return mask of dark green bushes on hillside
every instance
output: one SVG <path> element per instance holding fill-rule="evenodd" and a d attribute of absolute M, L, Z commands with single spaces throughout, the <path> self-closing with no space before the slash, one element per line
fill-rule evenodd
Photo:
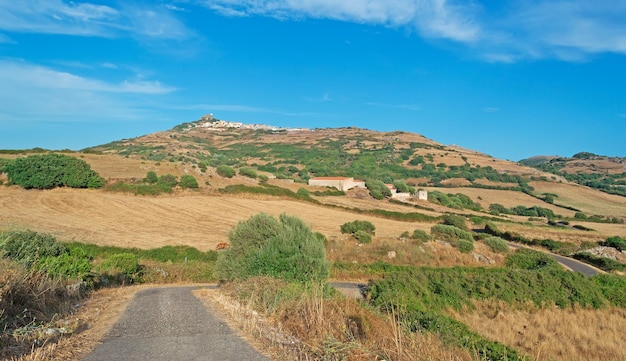
<path fill-rule="evenodd" d="M 22 158 L 18 158 L 5 165 L 2 169 L 7 175 L 10 183 L 15 184 L 27 189 L 49 189 L 57 187 L 86 188 L 100 188 L 105 184 L 104 179 L 91 169 L 89 165 L 83 160 L 73 157 L 61 154 L 52 154 L 32 155 Z"/>
<path fill-rule="evenodd" d="M 329 265 L 325 258 L 325 250 L 323 241 L 312 232 L 300 219 L 282 214 L 278 219 L 271 216 L 261 213 L 237 224 L 229 233 L 230 248 L 219 252 L 215 268 L 215 274 L 219 279 L 228 281 L 245 279 L 255 276 L 264 275 L 296 282 L 323 281 L 327 279 L 329 274 Z"/>
<path fill-rule="evenodd" d="M 428 193 L 428 198 L 430 202 L 443 205 L 443 206 L 456 209 L 468 209 L 477 211 L 481 209 L 480 205 L 471 200 L 471 198 L 466 195 L 460 193 L 456 194 L 445 194 L 441 192 L 437 191 L 432 191 Z"/>

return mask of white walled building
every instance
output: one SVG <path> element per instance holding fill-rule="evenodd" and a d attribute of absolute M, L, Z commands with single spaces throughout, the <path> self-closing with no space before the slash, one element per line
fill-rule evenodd
<path fill-rule="evenodd" d="M 356 180 L 352 177 L 313 177 L 315 178 L 310 178 L 308 184 L 312 186 L 334 187 L 342 191 L 346 191 L 353 188 L 365 188 L 365 181 Z"/>

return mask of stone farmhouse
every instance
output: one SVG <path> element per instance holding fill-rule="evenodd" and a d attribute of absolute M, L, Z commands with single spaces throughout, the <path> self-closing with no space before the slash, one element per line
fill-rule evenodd
<path fill-rule="evenodd" d="M 333 187 L 337 188 L 338 190 L 345 191 L 349 190 L 353 188 L 365 188 L 365 181 L 360 180 L 356 180 L 352 177 L 313 177 L 315 178 L 310 178 L 308 184 L 312 186 Z"/>

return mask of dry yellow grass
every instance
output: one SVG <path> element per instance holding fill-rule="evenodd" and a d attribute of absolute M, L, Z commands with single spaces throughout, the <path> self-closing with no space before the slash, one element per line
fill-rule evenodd
<path fill-rule="evenodd" d="M 340 237 L 340 224 L 359 219 L 370 221 L 377 227 L 377 234 L 381 240 L 388 238 L 397 238 L 405 231 L 412 231 L 416 226 L 410 223 L 383 219 L 317 206 L 313 204 L 275 198 L 215 196 L 192 192 L 152 197 L 131 195 L 94 190 L 57 189 L 42 191 L 21 189 L 14 187 L 0 187 L 0 228 L 29 228 L 36 231 L 50 233 L 65 241 L 74 240 L 82 242 L 125 247 L 154 248 L 169 245 L 188 245 L 203 250 L 213 249 L 218 243 L 226 241 L 228 232 L 238 222 L 260 212 L 264 212 L 275 216 L 285 213 L 301 218 L 315 231 L 323 233 L 328 237 Z"/>
<path fill-rule="evenodd" d="M 617 361 L 626 360 L 626 341 L 623 333 L 626 328 L 626 309 L 614 308 L 596 310 L 577 307 L 564 309 L 554 307 L 545 309 L 515 310 L 502 303 L 494 301 L 478 303 L 476 309 L 459 312 L 452 312 L 455 318 L 468 325 L 471 329 L 489 338 L 516 348 L 529 355 L 533 361 Z"/>
<path fill-rule="evenodd" d="M 588 215 L 599 215 L 626 218 L 626 198 L 597 191 L 587 187 L 573 184 L 545 182 L 532 182 L 528 184 L 535 188 L 535 193 L 553 193 L 559 196 L 555 199 L 555 203 L 562 204 L 576 208 Z"/>
<path fill-rule="evenodd" d="M 323 298 L 319 292 L 301 296 L 299 300 L 290 300 L 270 305 L 257 300 L 254 296 L 262 293 L 266 296 L 276 292 L 275 287 L 281 287 L 280 281 L 257 278 L 242 285 L 229 284 L 221 290 L 198 290 L 193 293 L 208 305 L 221 311 L 231 326 L 240 330 L 253 341 L 254 345 L 276 360 L 394 360 L 402 361 L 431 360 L 468 361 L 473 359 L 466 350 L 446 348 L 438 338 L 430 334 L 406 332 L 392 315 L 383 315 L 368 308 L 362 307 L 358 301 L 341 297 Z M 237 288 L 244 288 L 250 299 L 241 298 Z"/>

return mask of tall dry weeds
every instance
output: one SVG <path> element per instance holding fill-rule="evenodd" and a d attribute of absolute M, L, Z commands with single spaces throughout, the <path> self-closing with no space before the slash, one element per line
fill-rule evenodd
<path fill-rule="evenodd" d="M 3 346 L 0 350 L 0 357 L 5 358 L 31 352 L 33 349 L 55 340 L 64 333 L 69 332 L 73 325 L 69 324 L 57 325 L 58 315 L 68 312 L 80 297 L 79 292 L 71 292 L 60 282 L 54 280 L 39 272 L 29 272 L 22 267 L 6 259 L 0 259 L 0 342 Z"/>
<path fill-rule="evenodd" d="M 487 337 L 516 348 L 529 355 L 533 361 L 611 361 L 626 360 L 626 341 L 623 334 L 626 329 L 626 308 L 589 309 L 578 306 L 563 309 L 556 307 L 537 308 L 531 305 L 515 308 L 502 302 L 494 301 L 477 302 L 474 310 L 467 309 L 460 312 L 449 311 L 455 318 L 465 323 L 473 330 Z"/>
<path fill-rule="evenodd" d="M 239 284 L 228 284 L 218 291 L 205 290 L 203 297 L 209 297 L 223 309 L 240 329 L 271 349 L 270 353 L 277 355 L 275 359 L 308 360 L 465 360 L 473 360 L 467 351 L 447 348 L 432 334 L 410 333 L 406 331 L 398 314 L 384 315 L 368 307 L 359 301 L 339 295 L 331 295 L 322 287 L 314 287 L 303 290 L 294 289 L 291 295 L 285 297 L 285 289 L 290 287 L 282 282 L 267 278 L 256 278 Z M 278 300 L 269 301 L 271 293 L 277 296 Z"/>

